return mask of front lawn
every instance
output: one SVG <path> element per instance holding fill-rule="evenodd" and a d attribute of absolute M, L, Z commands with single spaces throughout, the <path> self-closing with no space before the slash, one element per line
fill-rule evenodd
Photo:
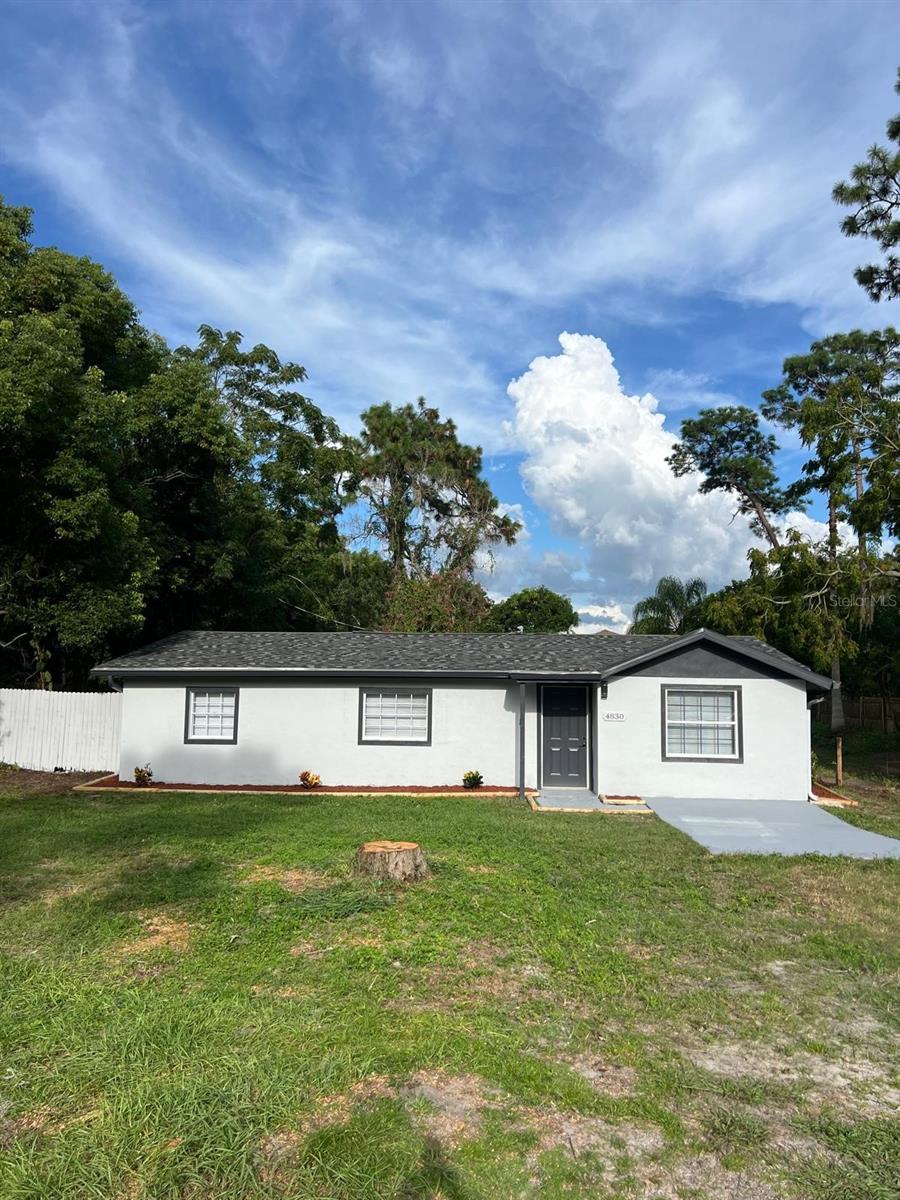
<path fill-rule="evenodd" d="M 216 1200 L 266 1196 L 329 1200 L 490 1200 L 618 1197 L 887 1200 L 900 1173 L 896 1113 L 900 1033 L 895 994 L 900 863 L 712 856 L 654 817 L 533 814 L 515 800 L 300 796 L 19 794 L 0 801 L 3 907 L 0 928 L 0 1193 L 3 1197 Z M 356 846 L 375 836 L 419 841 L 434 871 L 432 880 L 401 890 L 356 880 L 349 869 Z M 888 833 L 895 795 L 886 793 L 875 826 Z"/>

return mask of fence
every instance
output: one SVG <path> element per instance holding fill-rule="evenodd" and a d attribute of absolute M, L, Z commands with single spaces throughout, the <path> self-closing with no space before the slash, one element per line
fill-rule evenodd
<path fill-rule="evenodd" d="M 879 696 L 852 696 L 845 693 L 843 699 L 845 727 L 890 732 L 900 731 L 900 697 L 892 697 L 885 700 Z M 813 709 L 814 719 L 830 725 L 831 711 L 831 698 L 827 695 L 824 702 Z"/>
<path fill-rule="evenodd" d="M 10 689 L 0 689 L 0 760 L 30 769 L 49 770 L 111 771 L 117 768 L 122 696 L 118 693 L 81 693 Z"/>

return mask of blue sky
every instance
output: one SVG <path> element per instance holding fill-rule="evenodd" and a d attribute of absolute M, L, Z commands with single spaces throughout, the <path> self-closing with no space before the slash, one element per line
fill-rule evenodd
<path fill-rule="evenodd" d="M 674 481 L 663 461 L 681 419 L 708 403 L 750 402 L 778 378 L 781 360 L 826 332 L 898 320 L 886 305 L 871 306 L 851 276 L 869 248 L 843 238 L 829 189 L 883 132 L 893 108 L 900 8 L 887 0 L 775 3 L 475 2 L 82 3 L 0 0 L 5 69 L 0 79 L 0 191 L 36 210 L 36 238 L 103 261 L 135 299 L 147 323 L 173 341 L 189 340 L 200 322 L 238 329 L 308 367 L 308 392 L 349 430 L 367 404 L 427 397 L 484 448 L 494 491 L 526 521 L 526 534 L 485 579 L 497 595 L 536 581 L 571 592 L 589 620 L 621 627 L 631 604 L 665 571 L 702 574 L 714 585 L 742 572 L 750 535 L 720 498 L 697 498 L 693 481 Z M 781 464 L 788 475 L 800 461 L 797 445 L 786 444 Z"/>

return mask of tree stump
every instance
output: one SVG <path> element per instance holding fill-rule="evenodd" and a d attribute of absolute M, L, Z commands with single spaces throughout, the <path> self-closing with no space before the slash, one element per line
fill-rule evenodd
<path fill-rule="evenodd" d="M 357 851 L 356 860 L 356 873 L 373 876 L 378 879 L 389 879 L 404 883 L 417 881 L 427 878 L 430 873 L 427 863 L 418 843 L 380 840 L 363 844 Z"/>

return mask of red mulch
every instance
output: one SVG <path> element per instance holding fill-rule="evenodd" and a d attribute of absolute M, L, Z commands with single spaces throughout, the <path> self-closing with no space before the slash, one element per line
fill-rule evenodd
<path fill-rule="evenodd" d="M 483 785 L 478 789 L 467 789 L 460 785 L 436 786 L 394 785 L 377 786 L 321 785 L 313 790 L 299 785 L 247 784 L 217 785 L 192 783 L 186 784 L 153 781 L 149 788 L 128 780 L 120 780 L 118 776 L 112 775 L 97 780 L 92 786 L 99 788 L 122 789 L 140 791 L 159 790 L 180 791 L 251 792 L 255 791 L 294 794 L 309 794 L 316 792 L 323 794 L 384 794 L 388 793 L 441 794 L 470 794 L 477 791 L 516 795 L 518 790 L 514 787 Z"/>

